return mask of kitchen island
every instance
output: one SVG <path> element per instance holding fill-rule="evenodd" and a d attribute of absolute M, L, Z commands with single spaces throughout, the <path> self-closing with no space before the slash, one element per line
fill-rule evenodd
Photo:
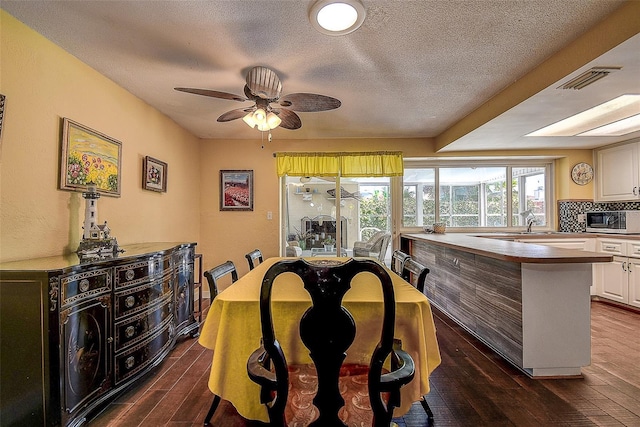
<path fill-rule="evenodd" d="M 609 262 L 614 258 L 606 254 L 559 248 L 455 233 L 441 234 L 420 234 L 401 234 L 401 248 L 415 259 L 430 268 L 425 285 L 425 293 L 433 305 L 489 346 L 511 363 L 532 377 L 553 377 L 580 376 L 582 367 L 590 364 L 590 287 L 592 279 L 592 263 Z"/>

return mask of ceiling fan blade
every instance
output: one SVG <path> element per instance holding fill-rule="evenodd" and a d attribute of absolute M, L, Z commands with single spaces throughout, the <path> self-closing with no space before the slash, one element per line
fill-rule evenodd
<path fill-rule="evenodd" d="M 247 98 L 237 95 L 229 93 L 211 90 L 204 89 L 188 88 L 176 87 L 175 90 L 199 95 L 217 98 L 238 101 L 243 102 L 248 100 Z"/>
<path fill-rule="evenodd" d="M 310 112 L 325 111 L 335 109 L 341 106 L 341 101 L 335 98 L 318 94 L 306 93 L 294 93 L 283 96 L 279 101 L 279 104 L 292 110 L 299 112 Z"/>
<path fill-rule="evenodd" d="M 238 108 L 240 109 L 235 109 L 224 113 L 218 117 L 217 121 L 220 122 L 226 122 L 240 118 L 244 117 L 247 113 L 251 112 L 255 109 L 251 108 Z"/>
<path fill-rule="evenodd" d="M 282 89 L 281 81 L 275 72 L 268 68 L 259 66 L 251 69 L 248 73 L 246 79 L 246 85 L 250 90 L 253 95 L 265 99 L 278 99 Z"/>
<path fill-rule="evenodd" d="M 272 110 L 281 120 L 279 127 L 292 130 L 298 129 L 303 126 L 300 118 L 297 114 L 290 110 L 286 109 L 274 109 Z"/>

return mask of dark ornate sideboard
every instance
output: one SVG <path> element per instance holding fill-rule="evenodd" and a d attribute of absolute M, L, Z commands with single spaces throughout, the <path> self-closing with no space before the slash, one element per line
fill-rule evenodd
<path fill-rule="evenodd" d="M 81 425 L 131 384 L 156 366 L 168 355 L 178 337 L 185 334 L 198 335 L 199 324 L 194 317 L 194 271 L 195 243 L 151 243 L 123 246 L 125 252 L 111 259 L 81 263 L 76 255 L 0 263 L 0 422 L 1 426 L 74 426 Z"/>

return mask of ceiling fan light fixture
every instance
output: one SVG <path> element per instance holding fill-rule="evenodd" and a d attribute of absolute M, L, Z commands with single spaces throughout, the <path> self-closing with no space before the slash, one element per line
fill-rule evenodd
<path fill-rule="evenodd" d="M 260 131 L 266 131 L 274 129 L 280 125 L 281 120 L 275 113 L 271 112 L 266 113 L 264 109 L 259 108 L 255 111 L 249 113 L 243 117 L 243 121 L 252 128 L 256 128 Z"/>
<path fill-rule="evenodd" d="M 273 129 L 279 126 L 281 122 L 281 119 L 275 113 L 271 112 L 270 111 L 267 115 L 266 119 L 266 123 L 269 127 L 269 129 Z"/>
<path fill-rule="evenodd" d="M 351 33 L 359 28 L 364 21 L 366 13 L 363 4 L 358 0 L 319 0 L 311 7 L 309 18 L 312 25 L 315 29 L 324 34 L 337 36 Z"/>

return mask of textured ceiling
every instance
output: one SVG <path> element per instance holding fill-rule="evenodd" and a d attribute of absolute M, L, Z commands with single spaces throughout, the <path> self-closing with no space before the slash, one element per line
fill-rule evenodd
<path fill-rule="evenodd" d="M 309 92 L 332 96 L 343 101 L 339 110 L 299 114 L 304 125 L 298 130 L 274 129 L 273 139 L 363 138 L 406 138 L 437 137 L 597 24 L 625 2 L 610 0 L 436 1 L 422 0 L 362 0 L 368 14 L 362 27 L 349 35 L 334 37 L 320 34 L 309 24 L 308 13 L 313 1 L 242 0 L 178 1 L 1 1 L 3 9 L 201 138 L 229 139 L 258 137 L 259 133 L 238 120 L 225 123 L 215 122 L 221 113 L 252 104 L 176 92 L 173 87 L 190 87 L 216 90 L 242 95 L 246 70 L 262 64 L 276 71 L 284 84 L 282 93 Z M 563 142 L 542 138 L 520 138 L 526 133 L 591 106 L 610 93 L 576 99 L 554 93 L 555 85 L 544 98 L 544 92 L 534 97 L 447 146 L 444 151 L 502 148 L 590 147 L 616 142 L 612 139 L 564 138 Z M 640 72 L 640 37 L 636 36 L 610 54 L 616 65 L 625 65 L 615 89 L 640 93 L 640 78 L 629 78 L 631 69 Z"/>

